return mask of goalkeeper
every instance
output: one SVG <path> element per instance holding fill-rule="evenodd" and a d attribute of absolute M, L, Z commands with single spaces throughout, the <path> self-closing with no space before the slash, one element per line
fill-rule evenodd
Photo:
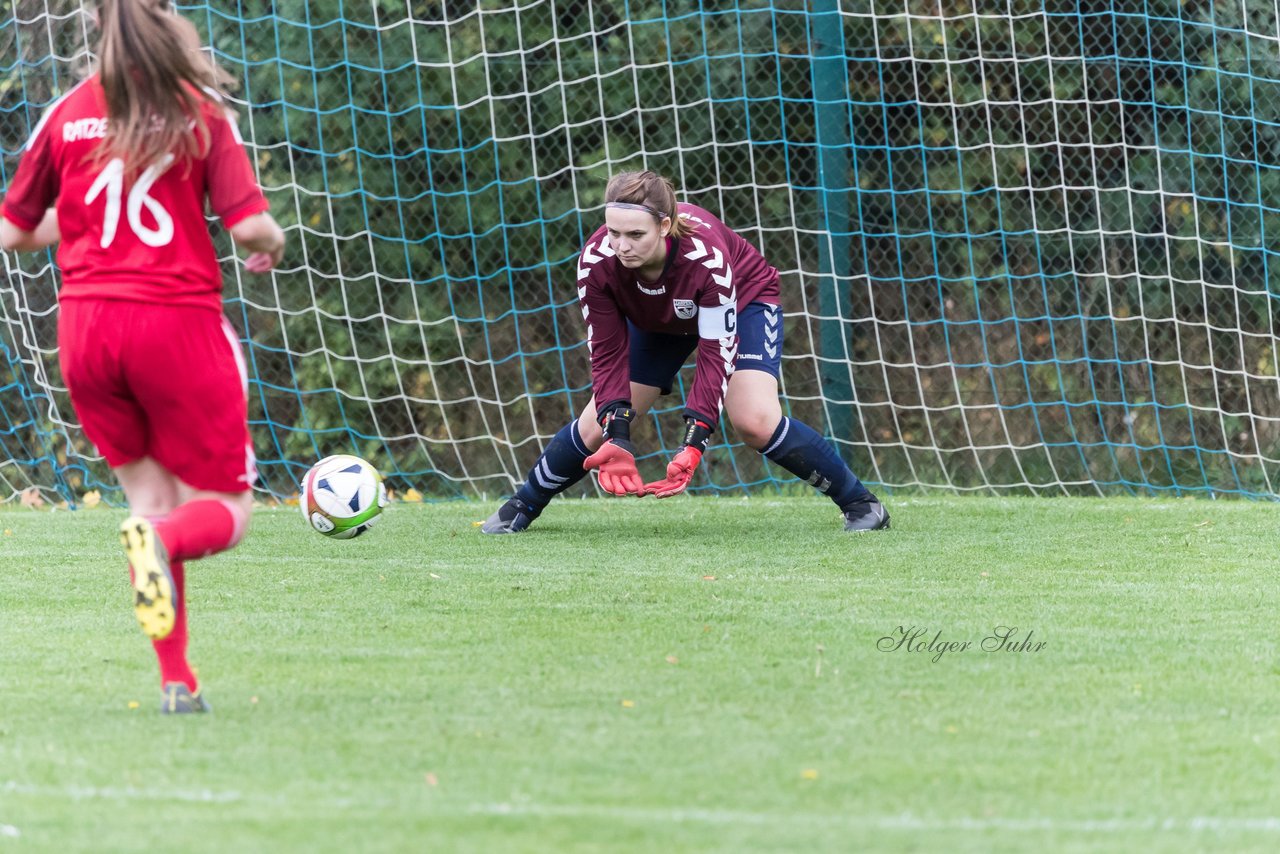
<path fill-rule="evenodd" d="M 677 203 L 671 183 L 650 171 L 614 175 L 605 192 L 605 224 L 588 239 L 577 266 L 578 292 L 586 327 L 594 396 L 579 417 L 557 433 L 515 494 L 484 523 L 481 531 L 491 534 L 519 533 L 529 527 L 554 496 L 574 485 L 590 470 L 597 470 L 601 487 L 610 494 L 667 497 L 683 493 L 695 473 L 723 408 L 744 443 L 828 496 L 842 511 L 846 532 L 889 528 L 889 514 L 825 440 L 807 424 L 783 416 L 778 396 L 783 332 L 778 273 L 753 246 L 701 207 Z M 686 401 L 683 447 L 668 465 L 665 479 L 645 484 L 637 471 L 629 426 L 662 395 L 670 392 L 675 375 L 696 348 L 695 375 Z"/>

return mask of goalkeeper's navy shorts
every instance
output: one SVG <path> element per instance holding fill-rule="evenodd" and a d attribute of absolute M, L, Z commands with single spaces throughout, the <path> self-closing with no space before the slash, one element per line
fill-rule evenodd
<path fill-rule="evenodd" d="M 631 382 L 660 388 L 663 395 L 671 393 L 675 377 L 695 350 L 699 339 L 696 335 L 680 335 L 643 331 L 628 321 L 630 346 L 629 365 Z M 752 301 L 743 309 L 738 319 L 739 344 L 734 371 L 759 370 L 780 378 L 783 337 L 782 312 L 780 306 Z"/>

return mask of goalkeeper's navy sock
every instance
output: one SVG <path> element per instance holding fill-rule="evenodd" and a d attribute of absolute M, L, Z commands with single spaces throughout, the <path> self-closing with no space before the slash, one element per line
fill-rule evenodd
<path fill-rule="evenodd" d="M 539 512 L 549 503 L 554 496 L 570 488 L 587 475 L 582 465 L 591 453 L 581 438 L 576 419 L 561 429 L 553 438 L 528 474 L 525 482 L 517 491 L 514 496 Z"/>
<path fill-rule="evenodd" d="M 825 494 L 843 510 L 854 504 L 872 499 L 872 495 L 837 454 L 833 446 L 814 430 L 802 422 L 784 416 L 762 452 L 771 462 L 779 465 Z"/>

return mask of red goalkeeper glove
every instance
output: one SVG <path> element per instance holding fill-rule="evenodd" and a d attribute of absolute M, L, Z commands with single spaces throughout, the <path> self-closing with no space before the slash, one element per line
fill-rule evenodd
<path fill-rule="evenodd" d="M 709 439 L 712 428 L 706 423 L 687 417 L 684 446 L 667 466 L 667 477 L 663 480 L 644 484 L 644 493 L 654 495 L 658 498 L 672 497 L 685 491 L 699 465 Z"/>
<path fill-rule="evenodd" d="M 702 453 L 695 448 L 686 445 L 674 458 L 667 468 L 667 477 L 663 480 L 644 484 L 644 493 L 654 495 L 658 498 L 665 498 L 680 494 L 686 489 L 702 457 Z"/>
<path fill-rule="evenodd" d="M 584 461 L 583 466 L 586 470 L 598 469 L 599 483 L 605 491 L 618 496 L 633 494 L 642 496 L 644 486 L 636 465 L 634 453 L 617 440 L 609 440 L 599 450 Z"/>
<path fill-rule="evenodd" d="M 636 466 L 634 450 L 629 438 L 629 427 L 634 411 L 629 408 L 620 408 L 607 413 L 601 420 L 606 440 L 605 444 L 583 462 L 583 468 L 588 471 L 598 469 L 599 482 L 603 489 L 613 495 L 644 495 L 644 485 Z"/>

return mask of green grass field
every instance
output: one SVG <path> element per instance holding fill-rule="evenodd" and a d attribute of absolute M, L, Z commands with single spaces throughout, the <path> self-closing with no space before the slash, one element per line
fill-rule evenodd
<path fill-rule="evenodd" d="M 239 550 L 188 567 L 193 657 L 215 711 L 206 718 L 161 718 L 153 653 L 134 622 L 113 531 L 123 513 L 0 511 L 0 853 L 11 851 L 1114 851 L 1277 850 L 1280 846 L 1280 661 L 1277 657 L 1276 507 L 1246 502 L 913 497 L 890 500 L 894 531 L 853 537 L 838 532 L 838 516 L 824 499 L 573 500 L 554 505 L 527 535 L 484 538 L 472 525 L 493 510 L 488 504 L 394 505 L 371 535 L 343 544 L 309 533 L 294 509 L 262 510 Z M 971 642 L 943 654 L 894 647 L 900 627 L 927 630 L 916 642 Z M 1000 625 L 1044 647 L 991 652 L 980 648 Z"/>

